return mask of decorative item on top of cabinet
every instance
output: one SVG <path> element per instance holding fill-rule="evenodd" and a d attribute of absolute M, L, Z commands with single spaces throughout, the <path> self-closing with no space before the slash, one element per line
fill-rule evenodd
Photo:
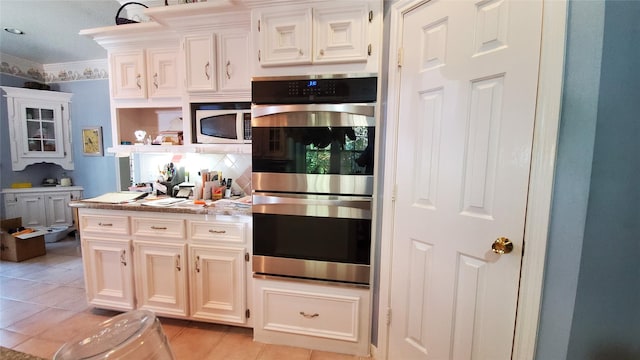
<path fill-rule="evenodd" d="M 68 170 L 74 169 L 71 145 L 72 141 L 69 110 L 72 94 L 52 91 L 26 89 L 22 88 L 2 87 L 6 94 L 10 145 L 12 171 L 23 171 L 27 165 L 44 162 L 57 164 Z"/>
<path fill-rule="evenodd" d="M 245 31 L 198 34 L 188 35 L 184 37 L 186 87 L 188 92 L 217 91 L 225 92 L 244 91 L 250 91 L 250 82 L 248 50 L 249 42 L 249 29 Z"/>
<path fill-rule="evenodd" d="M 369 38 L 369 26 L 374 15 L 365 1 L 354 2 L 344 5 L 317 6 L 313 8 L 303 7 L 274 7 L 256 10 L 253 18 L 257 18 L 258 44 L 258 60 L 261 66 L 265 67 L 272 66 L 360 62 L 366 62 L 371 53 L 371 44 Z"/>
<path fill-rule="evenodd" d="M 135 99 L 181 97 L 178 63 L 178 50 L 173 48 L 148 48 L 150 49 L 124 50 L 112 51 L 110 55 L 111 63 L 111 82 L 113 99 Z"/>

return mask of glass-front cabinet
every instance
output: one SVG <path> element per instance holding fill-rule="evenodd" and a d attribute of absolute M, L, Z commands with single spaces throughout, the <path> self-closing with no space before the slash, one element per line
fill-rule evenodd
<path fill-rule="evenodd" d="M 73 170 L 73 161 L 71 143 L 71 132 L 69 110 L 70 101 L 72 94 L 59 92 L 7 87 L 1 87 L 6 94 L 10 136 L 10 144 L 12 164 L 12 170 L 17 171 L 22 170 L 28 165 L 41 162 L 55 163 L 68 170 Z"/>

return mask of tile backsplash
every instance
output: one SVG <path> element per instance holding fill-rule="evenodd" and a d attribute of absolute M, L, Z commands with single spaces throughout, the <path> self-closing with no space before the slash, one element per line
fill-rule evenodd
<path fill-rule="evenodd" d="M 189 153 L 187 154 L 135 154 L 133 157 L 132 175 L 134 183 L 147 183 L 157 181 L 165 164 L 173 163 L 175 168 L 179 169 L 183 168 L 188 177 L 184 180 L 193 183 L 197 183 L 201 182 L 200 177 L 198 174 L 200 170 L 205 169 L 221 172 L 223 178 L 233 178 L 233 186 L 232 190 L 234 193 L 241 192 L 247 195 L 251 194 L 251 155 L 247 154 L 203 154 Z"/>

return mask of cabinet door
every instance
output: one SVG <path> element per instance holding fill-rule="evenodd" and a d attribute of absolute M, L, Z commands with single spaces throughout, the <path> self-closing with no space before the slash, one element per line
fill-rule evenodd
<path fill-rule="evenodd" d="M 71 209 L 68 205 L 71 198 L 71 192 L 55 192 L 57 193 L 46 194 L 46 217 L 47 226 L 58 225 L 65 225 L 72 226 L 72 214 Z"/>
<path fill-rule="evenodd" d="M 42 226 L 46 226 L 45 195 L 38 193 L 34 193 L 30 194 L 17 194 L 16 196 L 18 204 L 19 213 L 22 218 L 22 225 L 25 227 Z"/>
<path fill-rule="evenodd" d="M 259 59 L 261 66 L 268 66 L 302 64 L 311 64 L 312 14 L 312 9 L 286 9 L 276 8 L 274 9 L 264 10 L 260 13 L 259 38 Z"/>
<path fill-rule="evenodd" d="M 169 97 L 177 97 L 182 96 L 180 92 L 181 88 L 178 73 L 178 51 L 175 49 L 147 49 L 147 64 L 148 94 L 150 98 Z"/>
<path fill-rule="evenodd" d="M 129 51 L 115 52 L 111 54 L 111 74 L 110 74 L 112 90 L 112 98 L 119 99 L 125 98 L 134 99 L 143 99 L 147 97 L 147 90 L 145 76 L 145 58 L 143 50 L 133 50 Z"/>
<path fill-rule="evenodd" d="M 136 292 L 139 308 L 153 311 L 159 314 L 187 317 L 187 267 L 186 244 L 174 244 L 166 243 L 162 244 L 150 242 L 134 241 L 136 265 Z"/>
<path fill-rule="evenodd" d="M 245 248 L 239 248 L 197 246 L 190 246 L 190 260 L 193 265 L 191 272 L 191 318 L 238 324 L 243 324 L 247 321 L 245 313 L 247 308 L 246 301 L 246 295 Z"/>
<path fill-rule="evenodd" d="M 184 37 L 185 63 L 186 86 L 188 91 L 216 91 L 215 62 L 215 36 L 212 34 L 204 35 L 193 35 Z"/>
<path fill-rule="evenodd" d="M 130 240 L 109 240 L 92 237 L 82 234 L 82 248 L 86 290 L 89 303 L 97 306 L 123 310 L 130 310 L 134 308 L 133 262 L 132 261 Z"/>
<path fill-rule="evenodd" d="M 218 62 L 219 66 L 218 76 L 220 80 L 220 91 L 250 90 L 251 86 L 251 77 L 249 73 L 249 34 L 247 30 L 245 33 L 223 34 L 219 34 L 219 48 L 218 52 L 219 58 Z"/>
<path fill-rule="evenodd" d="M 40 101 L 24 99 L 20 99 L 16 101 L 18 105 L 21 137 L 20 135 L 21 151 L 20 157 L 25 158 L 36 158 L 45 160 L 48 158 L 64 158 L 65 152 L 63 139 L 62 118 L 62 114 L 63 104 L 51 101 Z"/>
<path fill-rule="evenodd" d="M 356 3 L 357 4 L 346 6 L 333 6 L 329 8 L 314 9 L 313 13 L 314 27 L 315 25 L 313 50 L 313 63 L 329 63 L 366 62 L 368 55 L 368 37 L 369 11 L 366 4 Z"/>
<path fill-rule="evenodd" d="M 16 194 L 4 194 L 4 205 L 5 215 L 4 217 L 8 219 L 13 218 L 20 217 L 20 216 Z"/>

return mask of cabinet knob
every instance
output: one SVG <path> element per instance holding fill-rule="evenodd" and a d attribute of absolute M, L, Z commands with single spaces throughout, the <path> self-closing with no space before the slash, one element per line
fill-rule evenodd
<path fill-rule="evenodd" d="M 208 79 L 206 80 L 210 80 L 209 70 L 210 64 L 211 63 L 207 62 L 204 69 L 206 78 Z"/>
<path fill-rule="evenodd" d="M 156 89 L 158 89 L 158 74 L 156 73 L 155 72 L 153 77 L 154 79 L 153 83 Z"/>
<path fill-rule="evenodd" d="M 143 88 L 141 86 L 141 76 L 139 73 L 136 77 L 136 84 L 139 89 Z"/>
<path fill-rule="evenodd" d="M 226 73 L 227 79 L 231 79 L 230 72 L 230 68 L 231 64 L 229 60 L 228 60 L 226 64 Z"/>
<path fill-rule="evenodd" d="M 200 268 L 199 264 L 200 258 L 199 256 L 196 256 L 195 266 L 196 272 L 200 273 Z"/>
<path fill-rule="evenodd" d="M 324 56 L 324 49 L 320 49 L 319 54 L 321 55 L 319 56 Z"/>
<path fill-rule="evenodd" d="M 177 271 L 181 271 L 181 265 L 180 256 L 179 253 L 176 257 L 176 267 Z"/>

